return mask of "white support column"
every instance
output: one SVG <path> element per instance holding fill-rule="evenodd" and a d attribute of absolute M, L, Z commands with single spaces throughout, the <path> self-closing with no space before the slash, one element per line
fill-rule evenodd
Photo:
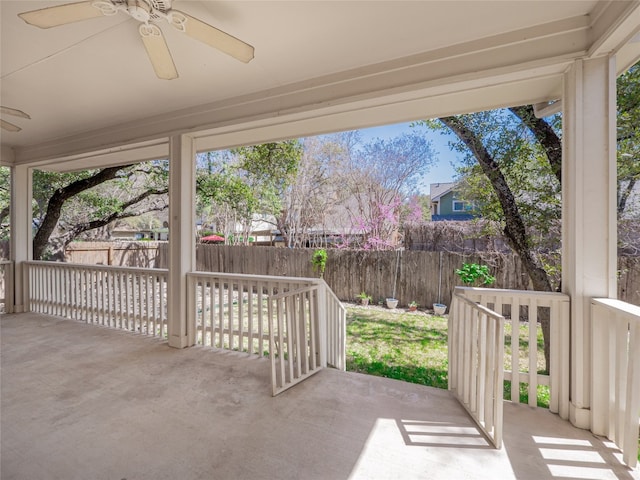
<path fill-rule="evenodd" d="M 28 280 L 24 263 L 33 259 L 32 206 L 32 170 L 26 166 L 21 165 L 12 167 L 11 188 L 11 210 L 10 214 L 11 236 L 10 246 L 11 258 L 14 262 L 14 312 L 19 313 L 28 311 L 29 300 L 28 295 Z"/>
<path fill-rule="evenodd" d="M 563 114 L 563 175 L 562 190 L 563 204 L 562 263 L 563 291 L 571 296 L 571 389 L 570 422 L 576 426 L 587 429 L 591 427 L 591 411 L 592 339 L 591 333 L 590 302 L 591 297 L 616 297 L 616 168 L 615 145 L 616 107 L 616 77 L 615 58 L 602 57 L 594 59 L 576 61 L 564 77 Z"/>
<path fill-rule="evenodd" d="M 169 253 L 168 264 L 169 268 L 168 281 L 168 324 L 169 346 L 177 348 L 182 348 L 190 346 L 187 321 L 187 273 L 195 269 L 195 148 L 194 141 L 191 137 L 184 135 L 170 137 L 169 204 Z"/>

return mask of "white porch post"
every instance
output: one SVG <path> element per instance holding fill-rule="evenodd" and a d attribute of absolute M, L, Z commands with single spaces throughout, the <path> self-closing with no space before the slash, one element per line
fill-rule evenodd
<path fill-rule="evenodd" d="M 196 152 L 193 138 L 186 135 L 179 135 L 170 137 L 169 195 L 169 252 L 168 265 L 169 269 L 168 280 L 168 324 L 169 346 L 177 348 L 182 348 L 190 346 L 188 335 L 187 314 L 187 282 L 186 273 L 195 270 L 195 156 Z"/>
<path fill-rule="evenodd" d="M 28 311 L 29 304 L 28 300 L 28 280 L 24 263 L 33 259 L 32 216 L 32 172 L 30 168 L 22 165 L 12 167 L 11 188 L 11 200 L 10 223 L 11 227 L 10 256 L 14 263 L 14 312 L 19 313 Z"/>
<path fill-rule="evenodd" d="M 593 347 L 591 335 L 590 302 L 591 297 L 616 297 L 616 170 L 615 147 L 616 104 L 616 80 L 615 57 L 601 57 L 593 59 L 576 61 L 564 76 L 563 115 L 563 177 L 562 188 L 563 204 L 562 263 L 563 291 L 571 296 L 571 389 L 570 420 L 576 427 L 591 428 L 591 363 Z"/>

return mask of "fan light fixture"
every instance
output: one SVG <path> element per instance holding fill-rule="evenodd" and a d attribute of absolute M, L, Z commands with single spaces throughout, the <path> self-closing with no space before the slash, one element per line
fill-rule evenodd
<path fill-rule="evenodd" d="M 26 119 L 31 119 L 31 117 L 23 111 L 3 106 L 0 106 L 0 111 L 2 115 L 9 115 Z M 0 119 L 0 128 L 7 131 L 12 132 L 18 132 L 22 130 L 22 128 L 10 122 Z"/>
<path fill-rule="evenodd" d="M 171 8 L 171 0 L 92 0 L 75 3 L 71 3 L 22 13 L 18 14 L 26 23 L 44 29 L 98 17 L 115 15 L 119 12 L 123 12 L 140 22 L 139 33 L 152 65 L 157 76 L 162 79 L 173 79 L 179 76 L 161 29 L 155 24 L 163 20 L 176 29 L 195 39 L 246 63 L 254 59 L 254 47 L 194 17 Z"/>

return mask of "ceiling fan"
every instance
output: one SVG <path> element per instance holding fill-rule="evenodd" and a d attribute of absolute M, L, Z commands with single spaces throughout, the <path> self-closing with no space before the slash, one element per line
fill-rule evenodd
<path fill-rule="evenodd" d="M 49 28 L 97 17 L 114 15 L 122 11 L 140 22 L 139 31 L 143 44 L 157 76 L 162 79 L 170 80 L 178 77 L 178 73 L 163 35 L 157 23 L 164 21 L 181 32 L 193 38 L 225 53 L 245 63 L 249 62 L 254 56 L 254 47 L 196 18 L 171 8 L 172 0 L 92 0 L 75 3 L 71 3 L 22 13 L 18 14 L 26 23 L 42 28 Z"/>
<path fill-rule="evenodd" d="M 31 117 L 23 111 L 3 106 L 0 106 L 0 113 L 3 115 L 9 115 L 27 119 L 30 119 Z M 0 119 L 0 128 L 7 131 L 12 132 L 18 132 L 22 130 L 22 128 L 14 124 L 4 120 L 5 119 Z"/>

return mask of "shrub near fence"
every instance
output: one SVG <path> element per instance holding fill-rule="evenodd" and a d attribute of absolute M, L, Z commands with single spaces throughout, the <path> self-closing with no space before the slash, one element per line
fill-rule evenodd
<path fill-rule="evenodd" d="M 402 307 L 415 300 L 421 307 L 429 307 L 436 302 L 450 305 L 453 288 L 461 283 L 454 271 L 465 263 L 481 263 L 489 265 L 496 278 L 495 288 L 520 289 L 529 289 L 529 280 L 517 255 L 494 253 L 468 254 L 448 252 L 410 251 L 370 251 L 327 249 L 328 259 L 324 278 L 341 301 L 354 301 L 363 290 L 372 296 L 374 303 L 393 294 L 393 279 L 396 278 L 396 295 Z M 265 275 L 315 277 L 311 260 L 314 249 L 292 249 L 276 247 L 253 247 L 198 244 L 196 254 L 198 271 Z M 110 245 L 121 250 L 113 250 L 114 265 L 133 266 L 143 268 L 167 268 L 167 242 L 77 243 L 85 250 L 81 259 L 79 253 L 67 255 L 67 261 L 96 264 L 108 264 L 105 247 Z M 618 295 L 620 299 L 640 306 L 640 257 L 624 257 L 619 257 L 619 268 Z M 87 251 L 92 245 L 97 249 L 93 256 Z"/>

